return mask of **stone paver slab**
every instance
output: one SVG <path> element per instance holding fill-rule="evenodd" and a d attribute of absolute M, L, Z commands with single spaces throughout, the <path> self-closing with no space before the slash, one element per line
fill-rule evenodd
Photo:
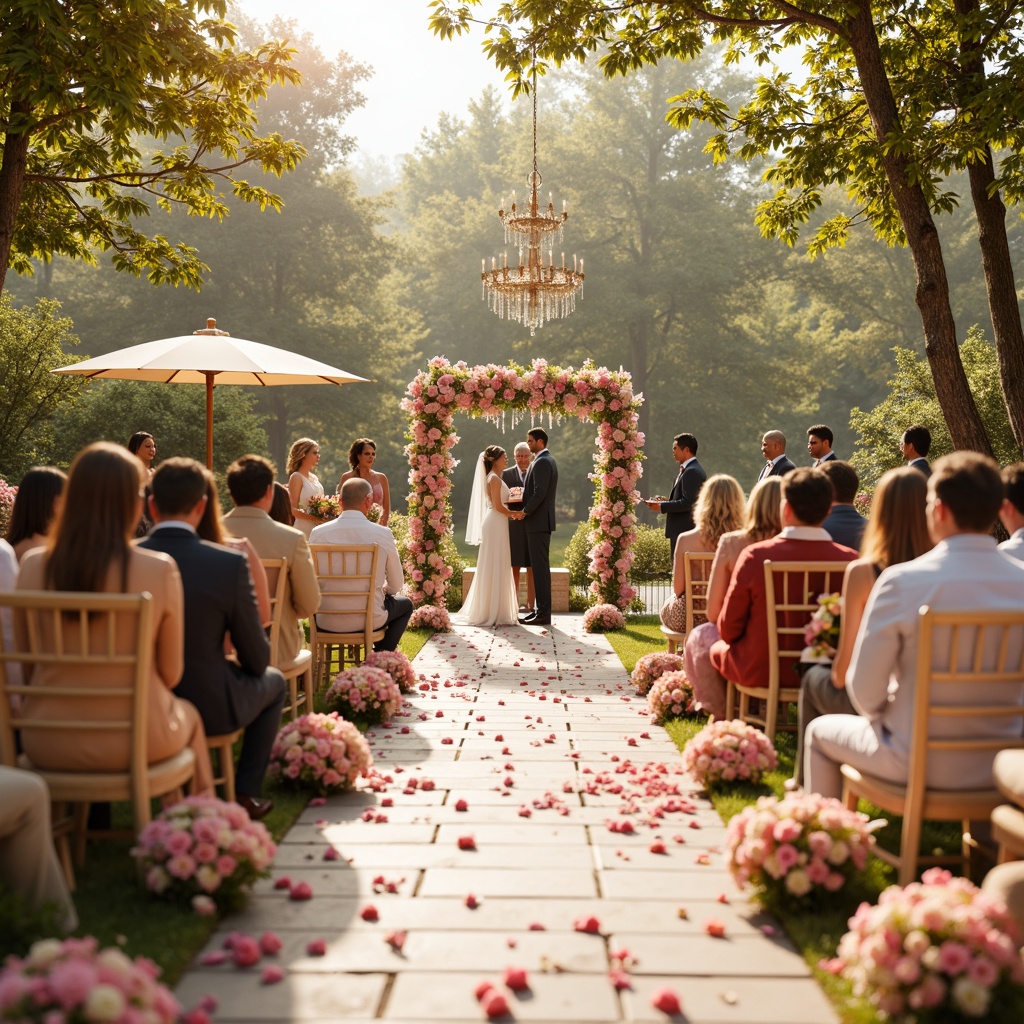
<path fill-rule="evenodd" d="M 565 897 L 596 896 L 597 892 L 593 875 L 588 871 L 543 870 L 523 868 L 513 870 L 463 869 L 427 869 L 419 891 L 424 896 L 464 895 L 470 893 L 485 897 L 498 896 Z"/>

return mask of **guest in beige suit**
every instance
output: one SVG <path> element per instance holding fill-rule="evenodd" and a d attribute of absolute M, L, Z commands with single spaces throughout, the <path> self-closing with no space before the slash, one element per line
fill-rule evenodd
<path fill-rule="evenodd" d="M 286 668 L 295 662 L 303 643 L 303 634 L 298 620 L 314 615 L 320 604 L 320 593 L 313 562 L 306 539 L 302 531 L 275 521 L 268 515 L 274 499 L 274 483 L 275 467 L 267 459 L 254 455 L 245 455 L 229 465 L 226 476 L 229 490 L 236 507 L 224 516 L 224 524 L 233 535 L 247 538 L 262 559 L 286 558 L 288 562 L 288 582 L 285 590 L 280 645 L 281 668 Z"/>
<path fill-rule="evenodd" d="M 153 652 L 148 714 L 148 757 L 151 764 L 167 758 L 190 746 L 196 758 L 193 792 L 213 792 L 212 772 L 202 722 L 194 705 L 171 694 L 183 676 L 183 587 L 175 561 L 164 554 L 142 550 L 129 543 L 141 515 L 142 469 L 137 459 L 120 446 L 100 442 L 83 449 L 72 464 L 64 500 L 47 547 L 29 552 L 22 563 L 17 582 L 18 590 L 47 590 L 135 594 L 148 591 L 153 597 L 152 642 Z M 129 737 L 96 732 L 54 734 L 26 729 L 21 732 L 25 753 L 36 766 L 57 770 L 114 771 L 129 767 Z M 116 669 L 77 669 L 72 678 L 62 666 L 35 665 L 29 677 L 32 687 L 109 684 L 119 675 Z M 24 618 L 15 615 L 15 634 L 21 644 L 26 643 Z M 89 626 L 99 639 L 106 627 L 101 616 Z M 134 636 L 125 636 L 119 647 L 127 652 L 134 645 Z M 41 639 L 44 651 L 52 638 L 44 627 Z M 26 697 L 26 714 L 34 713 L 32 695 Z M 68 698 L 71 712 L 75 699 Z"/>

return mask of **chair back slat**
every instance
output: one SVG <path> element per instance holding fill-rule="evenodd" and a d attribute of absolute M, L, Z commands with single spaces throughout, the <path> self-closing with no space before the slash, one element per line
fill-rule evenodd
<path fill-rule="evenodd" d="M 684 559 L 686 633 L 689 634 L 695 626 L 707 621 L 706 612 L 711 569 L 714 558 L 714 552 L 685 552 Z"/>
<path fill-rule="evenodd" d="M 362 633 L 366 651 L 372 648 L 374 597 L 380 548 L 374 544 L 355 545 L 310 545 L 322 598 L 317 618 L 326 625 L 332 621 L 328 616 L 344 615 L 345 620 L 337 625 L 354 627 L 328 630 L 318 626 L 319 632 L 333 632 L 346 635 Z"/>
<path fill-rule="evenodd" d="M 280 664 L 279 648 L 283 614 L 288 580 L 288 562 L 286 558 L 260 560 L 267 575 L 271 606 L 270 644 L 271 648 L 270 663 L 276 666 Z"/>

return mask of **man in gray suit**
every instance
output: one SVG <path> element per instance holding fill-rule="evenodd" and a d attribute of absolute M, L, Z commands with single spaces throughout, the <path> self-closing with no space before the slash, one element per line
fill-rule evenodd
<path fill-rule="evenodd" d="M 526 444 L 535 457 L 526 477 L 523 509 L 525 519 L 530 560 L 533 570 L 536 599 L 536 610 L 520 619 L 521 623 L 532 625 L 550 625 L 551 616 L 550 539 L 555 527 L 555 501 L 558 477 L 557 465 L 547 448 L 548 436 L 542 428 L 534 428 L 528 431 Z"/>
<path fill-rule="evenodd" d="M 918 652 L 918 610 L 925 604 L 936 610 L 1017 611 L 1024 609 L 1024 565 L 999 552 L 990 533 L 1004 499 L 1003 483 L 996 462 L 975 452 L 959 451 L 937 461 L 929 480 L 927 513 L 929 532 L 936 547 L 918 558 L 886 568 L 875 583 L 867 604 L 846 678 L 846 689 L 857 715 L 827 715 L 810 722 L 805 734 L 805 778 L 808 791 L 838 798 L 842 791 L 841 763 L 896 783 L 907 780 L 915 703 L 915 680 L 918 656 L 930 658 L 932 652 Z M 928 764 L 928 786 L 940 789 L 991 788 L 994 749 L 989 756 L 946 751 Z M 973 719 L 975 733 L 1010 740 L 1021 735 L 1021 718 L 1006 716 L 997 720 Z M 948 693 L 945 703 L 985 703 L 986 693 L 971 686 L 971 694 Z M 936 633 L 935 651 L 949 644 L 949 636 Z M 944 727 L 937 720 L 935 736 Z M 1019 693 L 1024 700 L 1024 679 Z"/>
<path fill-rule="evenodd" d="M 237 771 L 237 801 L 255 820 L 268 814 L 273 802 L 260 796 L 272 746 L 279 726 L 288 688 L 282 673 L 269 666 L 270 644 L 261 623 L 247 560 L 242 553 L 200 539 L 195 531 L 206 507 L 207 470 L 193 459 L 173 458 L 164 461 L 151 479 L 150 513 L 156 525 L 139 546 L 171 555 L 178 565 L 184 592 L 185 627 L 184 631 L 185 665 L 182 680 L 174 693 L 196 705 L 208 735 L 226 734 L 241 728 L 245 730 Z M 237 664 L 224 657 L 224 636 L 229 636 L 237 654 Z"/>

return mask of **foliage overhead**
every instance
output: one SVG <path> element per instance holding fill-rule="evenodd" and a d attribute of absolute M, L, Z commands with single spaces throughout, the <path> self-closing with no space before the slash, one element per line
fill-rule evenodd
<path fill-rule="evenodd" d="M 227 212 L 226 193 L 262 208 L 279 208 L 279 198 L 262 184 L 251 182 L 240 174 L 247 165 L 278 176 L 294 168 L 305 153 L 302 145 L 276 134 L 260 135 L 254 108 L 272 84 L 299 81 L 286 44 L 270 40 L 250 50 L 237 49 L 235 28 L 224 20 L 227 0 L 134 0 L 129 4 L 112 4 L 104 0 L 9 0 L 0 12 L 0 72 L 4 86 L 0 103 L 0 130 L 4 135 L 0 184 L 0 287 L 9 267 L 30 274 L 32 256 L 47 260 L 58 254 L 94 263 L 96 250 L 110 251 L 115 268 L 159 282 L 183 283 L 198 289 L 206 266 L 193 246 L 158 232 L 146 233 L 139 223 L 156 208 L 219 221 Z"/>

